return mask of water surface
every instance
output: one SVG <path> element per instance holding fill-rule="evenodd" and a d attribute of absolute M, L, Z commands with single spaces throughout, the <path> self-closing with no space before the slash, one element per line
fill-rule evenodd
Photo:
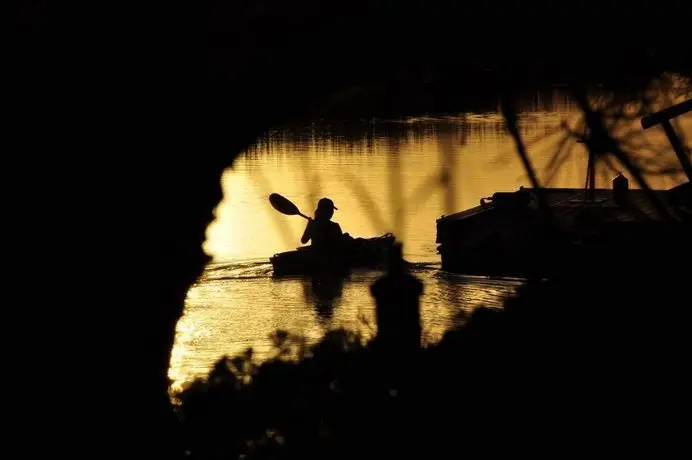
<path fill-rule="evenodd" d="M 425 117 L 345 125 L 316 123 L 268 133 L 228 169 L 222 178 L 224 198 L 216 210 L 216 219 L 208 229 L 205 250 L 214 257 L 200 281 L 189 292 L 184 316 L 179 323 L 170 371 L 174 389 L 194 377 L 204 375 L 213 362 L 225 354 L 232 355 L 252 347 L 259 359 L 271 355 L 270 334 L 280 328 L 314 341 L 331 328 L 344 327 L 362 332 L 368 338 L 374 331 L 374 305 L 368 286 L 380 275 L 375 272 L 357 272 L 341 286 L 340 294 L 331 302 L 317 299 L 309 282 L 301 279 L 273 280 L 268 256 L 298 247 L 305 222 L 301 217 L 280 215 L 268 204 L 268 194 L 278 192 L 292 200 L 306 214 L 311 215 L 320 196 L 332 197 L 338 209 L 333 218 L 352 236 L 369 237 L 392 231 L 404 244 L 405 259 L 415 264 L 414 273 L 423 281 L 425 291 L 421 300 L 425 342 L 437 341 L 459 313 L 483 305 L 501 307 L 503 299 L 512 294 L 522 281 L 459 276 L 440 272 L 435 240 L 435 221 L 439 216 L 470 208 L 497 191 L 511 191 L 530 185 L 509 137 L 505 134 L 499 113 L 467 114 L 451 117 Z M 584 187 L 587 155 L 577 143 L 554 176 L 546 171 L 561 136 L 555 132 L 562 121 L 573 121 L 576 115 L 568 101 L 557 93 L 550 98 L 534 99 L 521 115 L 521 129 L 542 182 L 555 187 Z M 661 151 L 670 150 L 660 129 L 647 130 L 645 139 Z M 599 166 L 598 187 L 609 187 L 615 171 Z M 653 186 L 666 189 L 682 180 L 678 177 L 652 177 Z M 682 126 L 689 133 L 690 119 L 686 117 Z M 636 120 L 627 127 L 637 130 Z"/>

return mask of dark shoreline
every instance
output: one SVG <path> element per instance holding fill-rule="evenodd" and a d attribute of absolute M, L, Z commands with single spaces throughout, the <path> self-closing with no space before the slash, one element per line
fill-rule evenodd
<path fill-rule="evenodd" d="M 398 122 L 413 118 L 439 118 L 459 116 L 465 113 L 483 114 L 500 112 L 500 86 L 492 78 L 487 81 L 461 82 L 453 86 L 445 82 L 439 83 L 413 84 L 393 88 L 377 87 L 355 87 L 353 91 L 329 107 L 321 106 L 275 128 L 271 131 L 303 131 L 311 128 L 331 125 L 345 127 L 371 125 L 391 126 Z M 515 87 L 512 92 L 519 114 L 532 111 L 539 105 L 549 111 L 554 110 L 559 106 L 577 106 L 570 95 L 570 84 L 538 81 Z M 595 96 L 607 95 L 615 99 L 624 101 L 641 100 L 647 85 L 635 80 L 622 85 L 607 83 L 592 83 L 588 80 L 583 80 L 574 87 L 582 86 Z M 692 72 L 685 74 L 674 74 L 677 78 L 687 79 L 689 83 L 688 93 L 692 96 Z"/>

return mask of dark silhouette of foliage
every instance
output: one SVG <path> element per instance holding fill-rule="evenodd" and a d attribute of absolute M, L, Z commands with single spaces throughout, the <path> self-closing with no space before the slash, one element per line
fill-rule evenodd
<path fill-rule="evenodd" d="M 185 445 L 191 458 L 298 458 L 305 457 L 340 458 L 421 455 L 428 457 L 474 453 L 549 454 L 559 451 L 588 453 L 596 450 L 624 453 L 673 451 L 686 439 L 675 413 L 686 413 L 690 380 L 685 365 L 690 348 L 688 296 L 682 283 L 686 274 L 670 262 L 691 252 L 676 242 L 662 242 L 658 249 L 643 256 L 624 251 L 613 254 L 606 263 L 590 265 L 587 260 L 547 279 L 530 282 L 500 310 L 479 307 L 462 326 L 448 332 L 439 343 L 422 348 L 398 365 L 390 358 L 397 350 L 384 350 L 343 329 L 330 332 L 316 346 L 305 348 L 302 342 L 284 333 L 278 335 L 276 358 L 255 365 L 250 354 L 220 360 L 206 379 L 197 380 L 180 394 L 178 408 Z"/>

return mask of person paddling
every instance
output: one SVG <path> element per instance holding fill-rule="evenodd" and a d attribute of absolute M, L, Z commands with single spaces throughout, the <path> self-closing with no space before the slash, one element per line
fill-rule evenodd
<path fill-rule="evenodd" d="M 339 224 L 331 220 L 335 210 L 337 210 L 332 200 L 328 198 L 321 198 L 318 203 L 317 208 L 314 213 L 314 218 L 309 218 L 301 239 L 302 244 L 306 244 L 311 240 L 311 246 L 314 252 L 317 271 L 321 272 L 324 270 L 339 270 L 342 263 L 343 238 L 343 233 Z"/>
<path fill-rule="evenodd" d="M 306 244 L 311 240 L 311 244 L 313 248 L 321 252 L 326 251 L 330 252 L 340 245 L 343 234 L 339 224 L 331 220 L 334 214 L 334 210 L 338 210 L 331 199 L 327 198 L 323 198 L 319 200 L 317 208 L 314 213 L 314 218 L 309 218 L 301 239 L 301 244 Z"/>

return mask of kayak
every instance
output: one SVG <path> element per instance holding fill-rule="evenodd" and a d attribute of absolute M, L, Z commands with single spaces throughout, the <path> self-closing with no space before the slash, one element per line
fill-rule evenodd
<path fill-rule="evenodd" d="M 389 250 L 395 242 L 395 238 L 390 232 L 381 236 L 370 238 L 354 238 L 347 234 L 344 235 L 344 256 L 329 263 L 330 267 L 316 267 L 311 246 L 300 247 L 295 250 L 275 254 L 270 259 L 273 269 L 274 276 L 313 275 L 328 270 L 334 272 L 347 272 L 353 268 L 375 269 L 385 267 Z"/>

